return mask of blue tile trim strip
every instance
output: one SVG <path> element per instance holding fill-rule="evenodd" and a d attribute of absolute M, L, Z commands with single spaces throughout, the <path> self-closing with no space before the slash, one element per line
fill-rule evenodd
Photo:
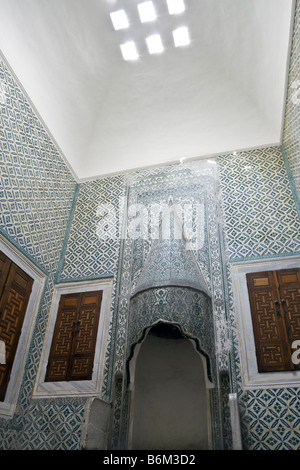
<path fill-rule="evenodd" d="M 296 251 L 291 253 L 289 252 L 273 255 L 263 255 L 259 256 L 243 257 L 238 257 L 230 259 L 230 263 L 244 262 L 258 260 L 278 259 L 282 259 L 293 256 L 297 256 L 300 255 L 300 251 Z"/>
<path fill-rule="evenodd" d="M 285 149 L 284 145 L 282 145 L 281 148 L 286 169 L 291 188 L 292 194 L 294 198 L 295 203 L 299 218 L 300 220 L 300 201 L 296 188 L 295 182 L 290 166 Z"/>
<path fill-rule="evenodd" d="M 63 267 L 66 251 L 69 237 L 74 215 L 76 209 L 76 205 L 78 197 L 80 185 L 76 184 L 74 192 L 73 200 L 70 212 L 70 214 L 66 230 L 60 257 L 58 265 L 57 271 L 54 278 L 55 283 L 56 283 L 60 282 L 60 278 Z"/>
<path fill-rule="evenodd" d="M 265 259 L 298 254 L 300 250 L 300 228 L 299 211 L 295 201 L 295 194 L 292 190 L 292 180 L 287 173 L 287 169 L 282 150 L 279 146 L 238 153 L 238 156 L 225 156 L 218 158 L 227 243 L 227 252 L 230 261 L 260 259 Z"/>
<path fill-rule="evenodd" d="M 73 279 L 75 278 L 68 278 L 60 279 L 56 280 L 56 283 L 61 283 L 59 284 L 65 283 L 76 282 L 80 282 L 93 280 L 100 279 L 105 279 L 114 277 L 115 274 L 113 273 L 105 273 L 105 274 L 85 277 L 79 278 Z"/>
<path fill-rule="evenodd" d="M 49 272 L 39 263 L 18 244 L 0 225 L 0 232 L 16 249 L 20 252 L 32 263 L 44 274 L 47 276 L 49 275 Z"/>

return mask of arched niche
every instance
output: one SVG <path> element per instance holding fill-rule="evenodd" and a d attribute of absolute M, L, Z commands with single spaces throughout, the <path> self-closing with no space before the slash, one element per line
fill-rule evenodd
<path fill-rule="evenodd" d="M 127 357 L 131 357 L 133 353 L 133 349 L 139 344 L 147 332 L 148 328 L 160 322 L 171 323 L 178 326 L 182 334 L 194 340 L 196 349 L 203 354 L 207 360 L 207 365 L 208 375 L 211 381 L 214 373 L 215 351 L 214 329 L 211 298 L 203 292 L 190 287 L 169 285 L 169 286 L 151 288 L 140 292 L 131 297 L 130 302 L 130 309 L 128 326 L 127 349 Z"/>
<path fill-rule="evenodd" d="M 208 376 L 207 359 L 199 350 L 195 340 L 183 334 L 179 325 L 166 322 L 158 322 L 145 330 L 143 338 L 133 349 L 133 353 L 128 365 L 131 398 L 130 403 L 130 416 L 128 442 L 128 447 L 135 450 L 142 449 L 186 449 L 208 449 L 212 448 L 211 435 L 210 389 L 214 387 Z"/>

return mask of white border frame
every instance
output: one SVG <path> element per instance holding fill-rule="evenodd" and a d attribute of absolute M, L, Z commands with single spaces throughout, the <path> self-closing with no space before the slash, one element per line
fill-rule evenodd
<path fill-rule="evenodd" d="M 103 381 L 103 376 L 105 356 L 107 345 L 110 320 L 110 308 L 113 279 L 103 279 L 63 283 L 55 285 L 52 301 L 40 362 L 33 391 L 33 398 L 42 398 L 72 396 L 99 396 L 101 393 L 101 389 Z M 102 290 L 103 292 L 94 359 L 94 366 L 91 380 L 69 381 L 49 382 L 45 382 L 46 370 L 55 326 L 60 298 L 62 294 L 93 291 L 96 290 Z"/>
<path fill-rule="evenodd" d="M 247 284 L 246 279 L 246 273 L 268 271 L 283 269 L 290 269 L 296 267 L 300 267 L 300 257 L 292 256 L 283 258 L 232 263 L 232 269 L 234 293 L 238 330 L 238 335 L 240 350 L 241 365 L 242 387 L 246 389 L 294 387 L 299 387 L 300 381 L 300 370 L 294 371 L 272 372 L 258 373 L 253 329 Z"/>
<path fill-rule="evenodd" d="M 27 357 L 30 345 L 38 311 L 47 276 L 43 272 L 0 233 L 0 250 L 6 255 L 33 279 L 33 285 L 25 315 L 16 353 L 4 401 L 0 403 L 0 417 L 7 418 L 12 418 L 16 408 L 18 396 L 23 377 Z"/>

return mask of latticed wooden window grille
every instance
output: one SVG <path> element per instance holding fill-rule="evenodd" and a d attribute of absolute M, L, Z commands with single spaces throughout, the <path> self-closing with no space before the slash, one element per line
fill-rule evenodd
<path fill-rule="evenodd" d="M 290 269 L 252 273 L 246 274 L 248 288 L 257 358 L 258 368 L 258 372 L 269 372 L 294 370 L 300 368 L 292 359 L 294 341 L 300 340 L 300 268 Z"/>
<path fill-rule="evenodd" d="M 12 261 L 0 250 L 0 340 L 4 342 L 6 355 L 5 364 L 0 364 L 0 401 L 4 400 L 12 369 L 18 345 L 23 323 L 33 284 L 33 279 Z"/>
<path fill-rule="evenodd" d="M 61 296 L 57 316 L 51 347 L 46 374 L 45 381 L 65 381 L 88 380 L 92 378 L 95 350 L 98 328 L 102 298 L 102 291 L 95 291 L 93 292 L 86 292 L 65 294 Z"/>

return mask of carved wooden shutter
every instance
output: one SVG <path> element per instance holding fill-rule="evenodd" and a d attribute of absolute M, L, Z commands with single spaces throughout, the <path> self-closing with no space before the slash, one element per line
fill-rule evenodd
<path fill-rule="evenodd" d="M 281 270 L 277 272 L 279 291 L 279 298 L 284 316 L 288 338 L 290 345 L 295 340 L 300 340 L 300 269 L 291 269 L 289 270 Z"/>
<path fill-rule="evenodd" d="M 45 380 L 54 381 L 90 380 L 92 375 L 96 342 L 102 297 L 102 291 L 89 292 L 66 294 L 61 296 L 53 338 L 48 363 Z"/>
<path fill-rule="evenodd" d="M 0 252 L 0 340 L 4 341 L 6 350 L 6 364 L 0 364 L 0 401 L 4 400 L 17 348 L 25 314 L 32 288 L 33 280 L 20 268 L 7 257 L 4 253 Z"/>
<path fill-rule="evenodd" d="M 281 270 L 247 274 L 247 280 L 253 327 L 255 342 L 258 367 L 258 372 L 266 372 L 292 370 L 300 367 L 292 363 L 291 357 L 293 352 L 291 347 L 293 340 L 300 339 L 300 269 L 293 269 L 291 270 Z"/>

